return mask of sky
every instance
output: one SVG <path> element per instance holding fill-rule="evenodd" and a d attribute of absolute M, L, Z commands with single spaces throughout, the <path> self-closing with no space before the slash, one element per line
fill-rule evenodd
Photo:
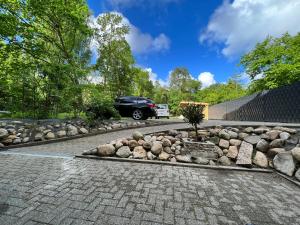
<path fill-rule="evenodd" d="M 300 32 L 300 0 L 87 0 L 90 9 L 94 20 L 103 13 L 110 12 L 116 12 L 123 16 L 123 23 L 129 25 L 130 31 L 126 38 L 130 45 L 138 66 L 148 71 L 152 80 L 157 80 L 163 85 L 168 85 L 168 76 L 175 67 L 186 67 L 194 79 L 201 80 L 203 88 L 215 83 L 225 83 L 231 76 L 242 75 L 242 82 L 249 82 L 242 67 L 238 65 L 241 56 L 251 50 L 257 42 L 261 42 L 269 35 L 277 37 L 288 31 L 292 36 Z"/>

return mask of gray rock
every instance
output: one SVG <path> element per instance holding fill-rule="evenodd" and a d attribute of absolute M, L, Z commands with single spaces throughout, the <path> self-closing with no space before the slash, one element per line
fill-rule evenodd
<path fill-rule="evenodd" d="M 34 138 L 35 141 L 41 141 L 43 138 L 43 134 L 41 133 L 37 133 Z"/>
<path fill-rule="evenodd" d="M 91 150 L 86 150 L 81 154 L 84 155 L 96 155 L 97 153 L 97 149 L 89 149 Z"/>
<path fill-rule="evenodd" d="M 188 138 L 188 132 L 184 131 L 180 131 L 181 137 L 184 138 Z"/>
<path fill-rule="evenodd" d="M 286 140 L 286 144 L 291 145 L 296 145 L 300 142 L 299 141 L 298 137 L 292 136 L 290 139 Z"/>
<path fill-rule="evenodd" d="M 138 146 L 134 148 L 133 153 L 133 158 L 136 159 L 147 159 L 147 153 L 145 149 L 141 146 Z"/>
<path fill-rule="evenodd" d="M 214 166 L 217 164 L 212 160 L 210 160 L 209 163 L 209 165 Z"/>
<path fill-rule="evenodd" d="M 156 141 L 154 142 L 153 143 L 153 144 L 151 148 L 151 152 L 156 155 L 159 155 L 163 149 L 163 147 L 161 143 L 161 142 Z"/>
<path fill-rule="evenodd" d="M 215 150 L 217 153 L 219 158 L 220 157 L 224 155 L 224 154 L 222 150 L 222 149 L 217 146 L 215 146 Z"/>
<path fill-rule="evenodd" d="M 242 140 L 244 140 L 245 136 L 246 137 L 250 135 L 246 133 L 239 133 L 238 138 Z"/>
<path fill-rule="evenodd" d="M 115 145 L 116 150 L 117 150 L 123 146 L 122 140 L 118 140 Z"/>
<path fill-rule="evenodd" d="M 106 132 L 106 128 L 104 127 L 99 127 L 98 130 L 100 132 Z"/>
<path fill-rule="evenodd" d="M 230 141 L 230 145 L 235 146 L 240 146 L 242 141 L 238 139 L 230 139 L 229 143 Z"/>
<path fill-rule="evenodd" d="M 30 138 L 28 137 L 24 137 L 22 140 L 23 143 L 25 143 L 29 142 Z"/>
<path fill-rule="evenodd" d="M 265 133 L 261 134 L 260 135 L 261 139 L 269 140 L 269 136 Z"/>
<path fill-rule="evenodd" d="M 267 158 L 265 154 L 259 151 L 257 151 L 254 157 L 253 162 L 256 165 L 263 168 L 267 168 L 268 166 L 268 162 Z"/>
<path fill-rule="evenodd" d="M 111 125 L 112 129 L 116 129 L 121 128 L 121 124 L 113 124 Z"/>
<path fill-rule="evenodd" d="M 147 154 L 147 159 L 152 160 L 156 159 L 156 156 L 154 154 L 153 155 L 151 151 L 148 151 Z"/>
<path fill-rule="evenodd" d="M 291 150 L 292 155 L 296 161 L 297 160 L 299 163 L 300 161 L 300 147 L 296 147 Z"/>
<path fill-rule="evenodd" d="M 297 130 L 292 128 L 283 127 L 277 126 L 278 127 L 274 127 L 274 129 L 279 130 L 285 132 L 291 133 L 292 134 L 296 134 L 297 132 Z"/>
<path fill-rule="evenodd" d="M 144 135 L 140 132 L 138 131 L 134 131 L 132 135 L 133 139 L 137 141 L 141 139 L 143 139 Z"/>
<path fill-rule="evenodd" d="M 256 135 L 250 135 L 246 137 L 245 136 L 244 141 L 245 141 L 253 145 L 257 144 L 261 139 L 261 137 Z"/>
<path fill-rule="evenodd" d="M 269 144 L 270 148 L 280 148 L 284 146 L 285 142 L 285 140 L 281 139 L 276 139 L 274 140 Z"/>
<path fill-rule="evenodd" d="M 51 139 L 55 139 L 55 134 L 52 132 L 48 132 L 45 136 L 46 139 L 50 140 Z"/>
<path fill-rule="evenodd" d="M 143 147 L 147 150 L 150 150 L 152 146 L 152 142 L 148 141 L 146 141 L 143 143 Z"/>
<path fill-rule="evenodd" d="M 172 154 L 173 152 L 170 147 L 165 147 L 164 146 L 163 151 L 169 154 Z M 174 151 L 175 151 L 175 150 L 174 149 Z"/>
<path fill-rule="evenodd" d="M 287 151 L 283 148 L 272 148 L 270 149 L 269 149 L 267 154 L 269 155 L 267 156 L 273 157 L 278 154 L 281 153 L 283 153 Z"/>
<path fill-rule="evenodd" d="M 0 143 L 0 149 L 4 147 L 5 147 L 4 144 Z"/>
<path fill-rule="evenodd" d="M 219 137 L 224 139 L 229 140 L 230 139 L 230 135 L 227 130 L 224 129 L 219 132 Z"/>
<path fill-rule="evenodd" d="M 17 138 L 13 140 L 13 144 L 19 144 L 23 141 L 22 140 L 21 138 Z"/>
<path fill-rule="evenodd" d="M 151 140 L 151 136 L 150 135 L 146 135 L 145 137 L 144 135 L 144 139 L 146 142 L 150 142 Z"/>
<path fill-rule="evenodd" d="M 170 158 L 170 154 L 167 153 L 163 151 L 159 154 L 158 159 L 161 160 L 165 161 L 168 160 Z"/>
<path fill-rule="evenodd" d="M 273 160 L 274 168 L 280 172 L 289 176 L 293 176 L 293 174 L 295 170 L 295 163 L 293 157 L 290 153 L 286 152 L 287 153 L 280 153 L 275 156 Z"/>
<path fill-rule="evenodd" d="M 222 165 L 226 166 L 230 166 L 231 164 L 231 162 L 229 158 L 225 156 L 222 156 L 222 157 L 218 159 L 218 162 Z"/>
<path fill-rule="evenodd" d="M 6 138 L 9 134 L 7 130 L 2 128 L 0 128 L 0 139 Z"/>
<path fill-rule="evenodd" d="M 262 139 L 257 143 L 256 148 L 256 149 L 263 152 L 267 152 L 268 148 L 269 148 L 269 144 L 266 140 Z"/>
<path fill-rule="evenodd" d="M 170 162 L 174 162 L 173 163 L 177 162 L 176 158 L 175 157 L 171 157 L 170 160 Z"/>
<path fill-rule="evenodd" d="M 170 140 L 166 138 L 162 139 L 162 146 L 165 147 L 171 147 L 172 144 Z"/>
<path fill-rule="evenodd" d="M 212 136 L 214 137 L 211 137 L 207 140 L 217 145 L 219 144 L 220 140 L 220 138 L 216 136 Z"/>
<path fill-rule="evenodd" d="M 239 152 L 238 154 L 236 163 L 237 165 L 248 166 L 252 165 L 252 161 L 253 145 L 245 141 L 243 141 L 240 147 Z"/>
<path fill-rule="evenodd" d="M 111 144 L 103 144 L 105 145 L 101 145 L 97 147 L 97 154 L 100 156 L 113 156 L 115 153 L 115 147 Z"/>
<path fill-rule="evenodd" d="M 228 149 L 223 149 L 223 153 L 224 155 L 228 154 Z"/>
<path fill-rule="evenodd" d="M 123 146 L 119 148 L 116 153 L 117 156 L 123 158 L 128 158 L 131 154 L 132 156 L 132 152 L 131 152 L 129 147 L 127 146 Z"/>
<path fill-rule="evenodd" d="M 238 133 L 237 133 L 233 131 L 229 130 L 228 133 L 229 134 L 231 139 L 235 139 L 238 138 Z"/>
<path fill-rule="evenodd" d="M 133 149 L 138 146 L 138 142 L 135 140 L 129 140 L 128 145 L 130 149 Z"/>
<path fill-rule="evenodd" d="M 209 160 L 205 158 L 199 157 L 193 157 L 191 158 L 193 163 L 202 164 L 203 165 L 207 165 L 209 162 Z"/>
<path fill-rule="evenodd" d="M 191 163 L 192 162 L 191 157 L 190 155 L 176 155 L 175 157 L 178 162 Z"/>
<path fill-rule="evenodd" d="M 282 131 L 276 130 L 273 130 L 269 131 L 265 134 L 268 135 L 269 139 L 269 140 L 273 140 L 277 139 L 279 135 L 281 132 Z"/>
<path fill-rule="evenodd" d="M 89 132 L 86 128 L 82 127 L 79 129 L 79 133 L 82 134 L 88 134 Z"/>
<path fill-rule="evenodd" d="M 287 132 L 284 132 L 280 133 L 279 137 L 280 135 L 280 139 L 284 140 L 288 140 L 289 139 L 291 135 Z"/>
<path fill-rule="evenodd" d="M 232 159 L 236 159 L 238 154 L 238 150 L 237 146 L 230 146 L 228 150 L 228 153 L 226 155 L 227 157 Z"/>
<path fill-rule="evenodd" d="M 298 179 L 300 182 L 300 168 L 296 171 L 295 175 L 296 179 Z"/>
<path fill-rule="evenodd" d="M 78 129 L 74 126 L 69 124 L 69 126 L 68 124 L 66 128 L 67 130 L 67 135 L 70 136 L 74 136 L 78 134 Z"/>
<path fill-rule="evenodd" d="M 225 148 L 224 149 L 229 147 L 229 141 L 222 139 L 220 139 L 219 145 L 221 148 Z"/>
<path fill-rule="evenodd" d="M 248 127 L 244 129 L 244 132 L 247 133 L 251 133 L 255 130 L 254 129 L 253 127 Z"/>
<path fill-rule="evenodd" d="M 176 130 L 169 130 L 168 133 L 170 136 L 174 136 L 175 137 L 178 133 L 178 131 Z"/>
<path fill-rule="evenodd" d="M 254 130 L 253 132 L 257 134 L 261 134 L 269 131 L 270 129 L 271 128 L 263 127 L 259 127 L 255 129 Z"/>
<path fill-rule="evenodd" d="M 47 129 L 43 131 L 44 136 L 45 135 L 50 132 L 52 132 L 52 130 L 51 129 Z"/>
<path fill-rule="evenodd" d="M 56 134 L 58 138 L 65 137 L 67 135 L 65 130 L 61 130 L 56 133 Z"/>

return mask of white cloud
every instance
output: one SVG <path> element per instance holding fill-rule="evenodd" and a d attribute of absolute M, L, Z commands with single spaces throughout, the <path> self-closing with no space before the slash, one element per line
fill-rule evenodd
<path fill-rule="evenodd" d="M 277 37 L 288 31 L 291 35 L 294 35 L 300 31 L 300 0 L 234 0 L 233 2 L 226 0 L 220 7 L 216 9 L 209 22 L 204 32 L 200 35 L 199 39 L 201 43 L 206 42 L 210 44 L 215 43 L 220 44 L 224 44 L 222 51 L 223 55 L 230 57 L 235 57 L 252 49 L 257 42 L 261 42 L 269 35 Z"/>
<path fill-rule="evenodd" d="M 213 74 L 209 72 L 203 72 L 199 74 L 198 79 L 202 84 L 202 88 L 205 88 L 211 85 L 216 83 L 216 82 L 214 78 L 214 74 Z"/>
<path fill-rule="evenodd" d="M 147 33 L 143 33 L 140 29 L 135 26 L 125 17 L 120 13 L 118 12 L 112 12 L 121 15 L 123 18 L 123 23 L 129 26 L 130 30 L 129 34 L 125 37 L 131 48 L 133 52 L 133 53 L 140 54 L 147 54 L 153 52 L 159 52 L 167 50 L 170 48 L 170 39 L 163 33 L 159 34 L 157 37 L 153 37 L 151 34 Z M 90 25 L 93 29 L 94 28 L 98 26 L 96 20 L 97 22 L 98 17 L 104 15 L 102 14 L 101 14 L 96 17 L 92 16 L 90 19 Z M 98 47 L 96 42 L 94 41 L 93 40 L 91 46 L 94 51 Z"/>

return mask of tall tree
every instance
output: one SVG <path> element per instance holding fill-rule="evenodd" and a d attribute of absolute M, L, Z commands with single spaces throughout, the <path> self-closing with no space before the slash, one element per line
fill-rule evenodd
<path fill-rule="evenodd" d="M 135 68 L 134 71 L 135 74 L 134 79 L 134 86 L 135 84 L 134 90 L 134 94 L 137 96 L 143 96 L 147 97 L 152 98 L 154 94 L 154 86 L 151 80 L 150 79 L 149 72 L 146 71 L 139 68 Z"/>
<path fill-rule="evenodd" d="M 188 70 L 189 69 L 187 69 L 183 67 L 177 67 L 171 72 L 170 79 L 170 88 L 174 89 L 179 90 L 182 92 L 186 92 L 187 86 L 188 81 L 191 79 L 191 76 Z"/>
<path fill-rule="evenodd" d="M 287 33 L 282 36 L 278 38 L 270 37 L 266 38 L 263 42 L 257 44 L 255 48 L 250 52 L 242 57 L 240 62 L 245 68 L 246 72 L 252 80 L 250 87 L 250 92 L 263 91 L 261 90 L 276 88 L 283 85 L 290 84 L 296 81 L 300 81 L 300 33 L 294 36 L 292 36 Z"/>

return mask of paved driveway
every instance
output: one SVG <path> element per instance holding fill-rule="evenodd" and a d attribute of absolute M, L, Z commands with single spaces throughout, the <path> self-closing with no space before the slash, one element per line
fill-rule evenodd
<path fill-rule="evenodd" d="M 71 225 L 84 224 L 106 225 L 115 224 L 205 224 L 216 225 L 220 224 L 229 225 L 233 224 L 240 225 L 248 223 L 259 225 L 277 224 L 288 225 L 300 225 L 300 188 L 274 174 L 225 171 L 178 167 L 163 165 L 156 165 L 81 159 L 74 159 L 72 155 L 82 150 L 131 133 L 133 131 L 122 131 L 59 143 L 11 150 L 0 154 L 0 224 L 7 225 L 67 224 Z M 149 132 L 174 128 L 187 125 L 181 124 L 164 127 L 155 127 L 143 129 L 144 132 Z"/>

